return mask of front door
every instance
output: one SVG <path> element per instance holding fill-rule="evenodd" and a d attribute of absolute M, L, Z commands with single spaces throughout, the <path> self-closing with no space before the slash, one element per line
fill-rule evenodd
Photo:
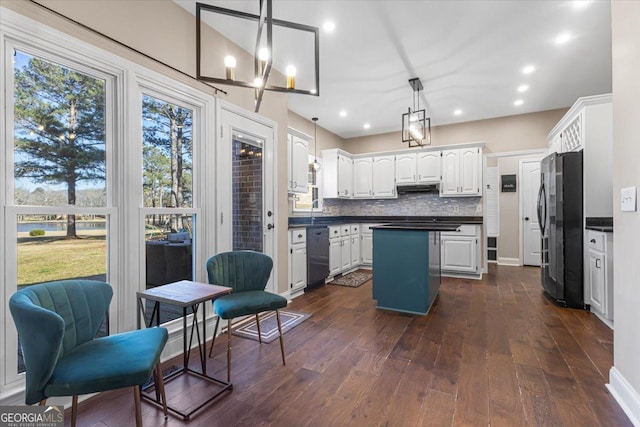
<path fill-rule="evenodd" d="M 274 262 L 274 270 L 276 265 L 274 227 L 276 220 L 274 205 L 274 167 L 273 163 L 274 141 L 274 129 L 269 121 L 253 113 L 248 112 L 224 104 L 220 107 L 219 118 L 218 170 L 217 213 L 218 232 L 217 237 L 217 252 L 244 250 L 252 250 L 270 255 Z M 267 290 L 276 291 L 274 284 L 274 271 L 268 285 Z"/>
<path fill-rule="evenodd" d="M 523 264 L 533 266 L 541 266 L 541 255 L 540 248 L 541 244 L 540 227 L 536 210 L 537 206 L 537 198 L 540 185 L 540 160 L 523 160 L 520 165 L 521 191 L 522 210 L 521 215 L 523 234 Z"/>

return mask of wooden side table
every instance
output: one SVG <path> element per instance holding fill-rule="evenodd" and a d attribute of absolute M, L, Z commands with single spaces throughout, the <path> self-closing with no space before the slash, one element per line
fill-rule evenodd
<path fill-rule="evenodd" d="M 169 374 L 164 379 L 166 383 L 183 374 L 188 374 L 218 384 L 223 388 L 189 412 L 184 413 L 167 405 L 167 409 L 173 413 L 179 415 L 185 421 L 190 419 L 191 415 L 218 397 L 224 392 L 232 390 L 232 384 L 207 375 L 206 358 L 206 310 L 202 306 L 202 339 L 198 326 L 197 313 L 202 304 L 214 300 L 223 295 L 231 293 L 232 289 L 228 287 L 184 280 L 137 292 L 139 315 L 137 322 L 138 329 L 146 317 L 144 300 L 154 301 L 154 307 L 149 322 L 145 327 L 151 327 L 155 321 L 156 325 L 160 327 L 160 303 L 164 303 L 177 306 L 182 308 L 183 329 L 183 365 L 182 369 Z M 197 339 L 201 365 L 201 373 L 189 367 L 189 360 L 191 345 L 193 340 L 194 330 Z M 143 391 L 142 397 L 154 404 L 161 406 L 160 398 L 157 392 L 155 398 Z M 190 306 L 193 314 L 190 334 L 187 328 L 187 310 Z"/>

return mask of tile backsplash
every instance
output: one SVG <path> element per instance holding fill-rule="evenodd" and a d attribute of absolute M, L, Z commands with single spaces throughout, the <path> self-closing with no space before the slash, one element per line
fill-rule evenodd
<path fill-rule="evenodd" d="M 373 200 L 363 199 L 356 200 L 338 199 L 324 199 L 323 215 L 330 216 L 482 216 L 482 197 L 474 197 L 444 198 L 435 193 L 410 193 L 412 194 L 399 195 L 397 199 L 377 199 Z"/>

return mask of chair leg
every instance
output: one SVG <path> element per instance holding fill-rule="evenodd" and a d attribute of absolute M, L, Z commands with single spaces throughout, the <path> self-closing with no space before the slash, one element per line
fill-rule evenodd
<path fill-rule="evenodd" d="M 141 406 L 141 399 L 140 394 L 141 390 L 139 385 L 133 387 L 134 398 L 135 414 L 136 427 L 142 427 Z"/>
<path fill-rule="evenodd" d="M 71 421 L 71 427 L 76 427 L 78 408 L 77 409 L 78 403 L 78 397 L 79 396 L 76 395 L 72 396 L 72 400 Z"/>
<path fill-rule="evenodd" d="M 259 318 L 258 313 L 255 314 L 257 328 L 258 336 L 259 343 L 262 344 L 261 336 L 261 332 Z"/>
<path fill-rule="evenodd" d="M 283 342 L 283 338 L 279 313 L 278 309 L 277 311 L 276 309 L 277 327 L 278 325 L 279 334 L 279 338 L 281 350 L 283 365 L 286 365 L 285 358 Z"/>
<path fill-rule="evenodd" d="M 157 376 L 156 384 L 156 388 L 159 390 L 162 401 L 164 415 L 166 420 L 168 417 L 167 401 L 165 392 L 163 375 L 161 367 L 161 363 L 159 360 L 156 369 L 156 378 Z"/>
<path fill-rule="evenodd" d="M 211 343 L 209 354 L 209 359 L 210 357 L 211 359 L 216 336 L 219 324 L 220 318 L 221 317 L 217 316 L 215 327 L 212 340 L 212 345 Z"/>
<path fill-rule="evenodd" d="M 231 323 L 232 319 L 230 318 L 229 317 L 228 322 L 227 337 L 228 335 L 227 344 L 227 382 L 230 382 L 231 366 Z"/>

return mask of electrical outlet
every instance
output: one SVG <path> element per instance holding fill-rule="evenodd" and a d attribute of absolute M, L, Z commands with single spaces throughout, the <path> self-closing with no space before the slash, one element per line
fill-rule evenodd
<path fill-rule="evenodd" d="M 455 205 L 453 207 L 453 213 L 459 213 L 459 206 Z"/>

